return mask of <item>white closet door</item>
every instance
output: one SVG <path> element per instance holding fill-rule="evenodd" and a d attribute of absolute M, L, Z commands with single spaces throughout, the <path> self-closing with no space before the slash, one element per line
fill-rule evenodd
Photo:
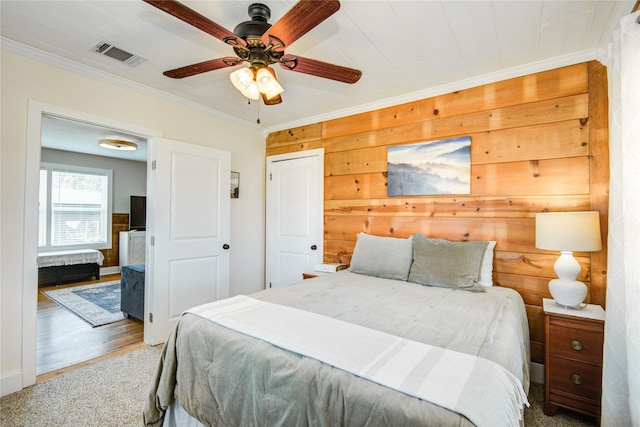
<path fill-rule="evenodd" d="M 269 157 L 267 158 L 267 288 L 290 284 L 302 280 L 302 273 L 312 271 L 314 265 L 323 261 L 323 180 L 324 151 L 322 149 Z"/>

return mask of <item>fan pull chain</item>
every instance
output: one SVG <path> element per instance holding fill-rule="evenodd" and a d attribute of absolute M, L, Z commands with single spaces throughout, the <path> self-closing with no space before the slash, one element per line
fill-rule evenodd
<path fill-rule="evenodd" d="M 256 121 L 258 125 L 259 124 L 261 123 L 260 118 L 260 102 L 257 103 L 258 107 L 257 106 L 258 110 L 257 119 Z M 247 98 L 248 104 L 249 105 L 251 105 L 251 98 Z"/>

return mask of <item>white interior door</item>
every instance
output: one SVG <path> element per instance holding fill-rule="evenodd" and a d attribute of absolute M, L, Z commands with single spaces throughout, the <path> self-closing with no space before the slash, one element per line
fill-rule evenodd
<path fill-rule="evenodd" d="M 151 206 L 146 212 L 152 212 L 147 222 L 147 253 L 144 338 L 146 343 L 153 344 L 164 342 L 184 309 L 224 298 L 229 297 L 230 181 L 230 153 L 226 151 L 153 137 L 149 142 L 149 160 L 153 166 L 149 169 L 148 202 Z"/>
<path fill-rule="evenodd" d="M 323 197 L 324 151 L 320 149 L 296 153 L 267 157 L 267 264 L 266 268 L 267 287 L 281 286 L 301 281 L 303 272 L 312 270 L 314 265 L 323 261 Z"/>

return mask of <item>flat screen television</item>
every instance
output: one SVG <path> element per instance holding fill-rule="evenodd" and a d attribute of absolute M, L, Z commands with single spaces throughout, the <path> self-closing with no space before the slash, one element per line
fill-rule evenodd
<path fill-rule="evenodd" d="M 130 198 L 129 228 L 131 230 L 143 231 L 146 230 L 146 196 L 135 196 L 131 195 Z"/>

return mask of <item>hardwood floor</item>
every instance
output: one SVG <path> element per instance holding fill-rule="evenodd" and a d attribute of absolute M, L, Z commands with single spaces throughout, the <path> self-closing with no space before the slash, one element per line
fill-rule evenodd
<path fill-rule="evenodd" d="M 94 328 L 68 310 L 54 302 L 44 295 L 42 291 L 110 281 L 120 279 L 120 274 L 115 275 L 105 275 L 99 280 L 81 282 L 65 285 L 39 288 L 37 316 L 37 365 L 36 369 L 37 381 L 41 381 L 78 367 L 143 347 L 143 322 L 136 319 L 127 319 Z"/>

